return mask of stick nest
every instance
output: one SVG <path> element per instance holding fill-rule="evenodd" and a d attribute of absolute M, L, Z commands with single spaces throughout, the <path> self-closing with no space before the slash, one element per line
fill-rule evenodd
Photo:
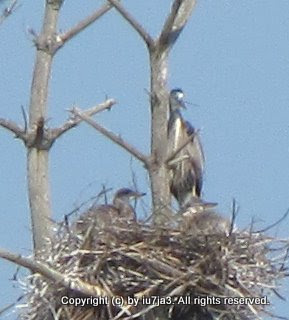
<path fill-rule="evenodd" d="M 38 274 L 34 274 L 28 277 L 26 287 L 27 293 L 26 302 L 21 312 L 21 319 L 26 320 L 73 320 L 126 319 L 159 319 L 188 320 L 215 319 L 230 320 L 258 319 L 265 314 L 270 314 L 267 306 L 259 302 L 268 302 L 273 293 L 278 295 L 277 290 L 282 279 L 288 275 L 286 267 L 288 241 L 282 241 L 258 233 L 237 231 L 229 235 L 223 234 L 191 234 L 180 227 L 154 227 L 133 222 L 124 222 L 98 227 L 91 216 L 81 217 L 81 224 L 86 226 L 85 230 L 76 222 L 70 226 L 63 224 L 58 227 L 46 250 L 38 259 L 54 270 L 58 271 L 68 280 L 69 286 L 53 282 Z M 88 298 L 85 307 L 62 303 L 63 297 L 71 302 L 78 298 Z M 245 302 L 244 298 L 261 298 L 254 304 Z M 114 297 L 121 297 L 123 301 L 122 305 L 115 305 Z M 132 305 L 128 298 L 137 298 L 138 304 Z M 224 302 L 226 297 L 235 298 L 234 303 Z M 99 298 L 107 299 L 104 304 Z M 76 286 L 80 281 L 83 286 Z"/>

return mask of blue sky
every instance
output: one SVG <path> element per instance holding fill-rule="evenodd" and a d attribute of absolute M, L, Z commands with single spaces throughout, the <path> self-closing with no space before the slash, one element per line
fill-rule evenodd
<path fill-rule="evenodd" d="M 242 228 L 248 226 L 252 218 L 258 221 L 257 226 L 261 228 L 272 223 L 282 216 L 289 206 L 289 30 L 289 1 L 283 0 L 217 0 L 199 0 L 188 24 L 171 53 L 169 87 L 182 87 L 186 94 L 186 99 L 192 103 L 184 115 L 195 127 L 200 128 L 206 156 L 206 167 L 204 196 L 207 200 L 219 202 L 219 213 L 230 217 L 231 199 L 235 197 L 240 207 L 237 225 Z M 144 45 L 138 36 L 116 12 L 110 12 L 63 48 L 56 56 L 51 81 L 49 100 L 49 124 L 56 127 L 68 117 L 67 109 L 75 105 L 82 108 L 88 108 L 104 100 L 106 96 L 117 99 L 118 103 L 111 111 L 96 116 L 97 121 L 117 133 L 144 152 L 149 152 L 150 133 L 149 100 L 146 91 L 149 87 L 149 75 L 148 56 Z M 136 174 L 139 190 L 149 192 L 148 178 L 141 165 L 128 154 L 83 123 L 56 142 L 51 152 L 51 178 L 54 219 L 59 220 L 78 204 L 99 192 L 102 184 L 114 188 L 132 185 L 132 167 Z M 43 1 L 26 0 L 15 13 L 0 28 L 1 45 L 0 50 L 0 116 L 22 123 L 21 104 L 27 109 L 35 53 L 28 28 L 39 31 L 43 9 Z M 31 237 L 26 185 L 26 156 L 24 146 L 0 127 L 0 200 L 1 204 L 0 246 L 26 255 L 31 254 Z M 172 1 L 148 0 L 144 1 L 126 0 L 124 4 L 153 35 L 157 35 Z M 65 1 L 61 15 L 59 29 L 65 31 L 100 5 L 101 1 L 90 0 L 85 2 Z M 0 259 L 0 307 L 15 300 L 19 293 L 10 279 L 15 271 L 15 266 Z M 273 310 L 285 317 L 289 314 L 288 302 L 277 301 Z M 288 220 L 270 232 L 281 237 L 288 237 Z M 288 295 L 289 283 L 281 290 L 284 296 Z M 145 200 L 147 207 L 151 203 L 148 195 Z"/>

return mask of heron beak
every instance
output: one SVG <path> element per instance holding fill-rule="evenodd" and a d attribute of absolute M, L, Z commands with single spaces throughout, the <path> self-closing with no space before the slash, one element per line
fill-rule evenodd
<path fill-rule="evenodd" d="M 146 195 L 146 193 L 139 193 L 138 192 L 137 197 L 142 197 Z"/>
<path fill-rule="evenodd" d="M 181 103 L 181 107 L 186 110 L 187 108 L 185 102 L 182 101 Z"/>
<path fill-rule="evenodd" d="M 209 203 L 205 202 L 203 205 L 204 205 L 204 208 L 209 209 L 214 208 L 218 206 L 218 203 L 211 203 L 207 202 Z"/>
<path fill-rule="evenodd" d="M 135 192 L 132 194 L 132 198 L 138 198 L 142 197 L 146 195 L 146 193 L 143 193 Z"/>

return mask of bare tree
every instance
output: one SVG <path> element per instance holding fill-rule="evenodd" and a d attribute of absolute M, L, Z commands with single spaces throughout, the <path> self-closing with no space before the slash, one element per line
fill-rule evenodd
<path fill-rule="evenodd" d="M 174 0 L 169 13 L 157 37 L 153 38 L 143 26 L 126 10 L 124 5 L 119 0 L 107 0 L 103 6 L 65 32 L 58 33 L 58 20 L 64 0 L 46 0 L 42 28 L 40 34 L 30 30 L 34 40 L 36 54 L 31 87 L 28 119 L 24 112 L 24 127 L 12 121 L 0 118 L 0 125 L 11 132 L 24 143 L 27 153 L 27 166 L 28 190 L 35 257 L 29 258 L 0 249 L 0 257 L 28 269 L 34 274 L 43 276 L 37 285 L 46 285 L 45 291 L 52 284 L 61 287 L 58 293 L 63 289 L 89 296 L 104 296 L 113 297 L 115 293 L 110 289 L 107 279 L 101 279 L 98 273 L 99 262 L 97 254 L 101 252 L 106 256 L 106 248 L 101 241 L 94 243 L 99 250 L 95 250 L 90 257 L 94 279 L 99 279 L 92 284 L 82 275 L 78 277 L 73 265 L 66 268 L 67 256 L 75 254 L 70 252 L 62 259 L 61 253 L 71 244 L 70 232 L 65 233 L 63 244 L 56 236 L 51 238 L 52 222 L 49 163 L 50 150 L 57 139 L 83 121 L 122 148 L 143 164 L 149 175 L 152 198 L 153 224 L 149 232 L 146 225 L 128 229 L 123 233 L 116 231 L 115 238 L 113 254 L 120 254 L 115 258 L 117 269 L 110 269 L 112 275 L 116 275 L 118 285 L 121 279 L 129 279 L 132 283 L 132 287 L 136 287 L 137 280 L 143 285 L 144 280 L 151 280 L 145 289 L 141 286 L 135 296 L 139 298 L 156 293 L 162 287 L 162 294 L 171 297 L 183 294 L 187 295 L 187 287 L 197 288 L 197 294 L 211 293 L 221 297 L 228 289 L 231 295 L 238 294 L 243 298 L 243 292 L 253 296 L 261 288 L 263 293 L 262 282 L 266 280 L 268 274 L 264 275 L 263 266 L 259 270 L 260 274 L 255 277 L 256 270 L 250 271 L 255 261 L 263 261 L 259 265 L 264 265 L 265 253 L 251 262 L 251 255 L 247 257 L 247 273 L 242 271 L 242 279 L 233 273 L 226 284 L 225 273 L 224 252 L 228 253 L 226 262 L 235 259 L 236 266 L 231 270 L 239 270 L 239 256 L 245 256 L 248 250 L 247 237 L 252 243 L 253 257 L 260 249 L 260 243 L 273 242 L 272 238 L 251 239 L 253 233 L 241 234 L 237 242 L 233 235 L 233 222 L 230 226 L 229 235 L 219 234 L 219 241 L 212 237 L 209 242 L 206 234 L 205 240 L 192 236 L 187 243 L 182 240 L 183 229 L 163 229 L 159 226 L 172 217 L 168 163 L 174 160 L 178 154 L 191 140 L 192 136 L 170 155 L 167 150 L 167 128 L 169 105 L 168 90 L 167 86 L 169 70 L 168 60 L 170 52 L 186 24 L 195 6 L 195 0 Z M 71 108 L 69 119 L 56 129 L 47 126 L 49 82 L 54 58 L 59 50 L 72 39 L 111 9 L 115 9 L 131 26 L 139 35 L 148 49 L 150 72 L 151 148 L 147 155 L 91 118 L 97 113 L 109 109 L 116 103 L 114 99 L 109 99 L 86 110 Z M 123 305 L 116 318 L 110 315 L 110 319 L 117 319 L 127 313 L 130 319 L 147 314 L 143 319 L 167 319 L 170 312 L 174 312 L 174 308 L 152 311 L 153 304 L 138 313 L 130 313 L 131 306 Z M 285 258 L 278 258 L 276 264 L 279 269 L 269 260 L 266 269 L 269 275 L 276 274 L 281 278 L 287 276 L 284 265 L 288 256 L 288 242 L 283 248 L 286 252 Z M 86 253 L 85 246 L 91 239 L 98 239 L 99 233 L 90 239 L 93 227 L 93 222 L 86 232 L 80 245 L 79 264 Z M 0 23 L 15 10 L 16 1 L 12 1 L 10 6 L 3 13 Z M 39 312 L 38 318 L 45 314 L 49 320 L 59 318 L 54 313 L 56 309 L 51 307 L 50 313 Z M 197 308 L 193 313 L 200 315 L 200 319 L 212 319 Z M 58 263 L 58 269 L 45 261 L 47 256 Z M 42 255 L 48 242 L 53 254 Z M 132 245 L 127 235 L 130 230 L 137 242 Z M 274 287 L 275 275 L 263 286 Z M 247 285 L 250 289 L 255 280 L 257 286 L 251 291 L 242 291 Z M 259 310 L 250 307 L 250 313 L 257 314 Z M 202 248 L 209 243 L 210 254 Z M 200 281 L 191 280 L 193 272 Z M 173 247 L 170 240 L 177 234 Z M 219 250 L 229 245 L 232 250 Z M 207 273 L 208 264 L 211 269 L 211 275 Z M 137 233 L 140 229 L 143 233 L 143 238 Z M 130 270 L 130 264 L 134 265 L 135 270 Z M 121 260 L 125 267 L 117 265 Z M 188 312 L 189 319 L 195 316 Z M 123 292 L 121 287 L 115 292 Z M 192 251 L 196 256 L 190 258 Z M 202 288 L 202 283 L 209 282 Z M 187 261 L 188 268 L 183 267 Z M 150 272 L 154 277 L 149 279 Z M 239 319 L 250 319 L 245 317 Z"/>
<path fill-rule="evenodd" d="M 11 131 L 24 142 L 27 150 L 27 169 L 29 202 L 30 206 L 34 248 L 36 253 L 44 247 L 46 239 L 50 236 L 51 206 L 51 201 L 49 175 L 49 152 L 56 139 L 83 120 L 87 122 L 107 137 L 125 149 L 144 164 L 149 173 L 151 185 L 154 219 L 155 223 L 163 222 L 166 216 L 171 215 L 170 204 L 170 197 L 167 160 L 171 159 L 173 155 L 167 155 L 167 141 L 168 92 L 167 88 L 168 70 L 168 59 L 169 53 L 186 23 L 195 5 L 195 0 L 175 1 L 158 37 L 154 40 L 150 35 L 130 13 L 123 7 L 119 1 L 111 0 L 91 15 L 66 32 L 59 34 L 57 30 L 58 20 L 63 0 L 47 0 L 44 15 L 42 29 L 38 36 L 33 30 L 29 30 L 34 37 L 36 55 L 31 90 L 29 110 L 29 118 L 24 128 L 11 121 L 0 119 L 0 125 Z M 110 107 L 114 104 L 114 100 L 109 99 L 99 106 L 86 111 L 72 110 L 73 114 L 69 120 L 59 128 L 48 128 L 46 124 L 48 105 L 47 101 L 50 76 L 54 57 L 60 48 L 113 7 L 116 9 L 140 36 L 145 43 L 149 52 L 151 76 L 150 81 L 151 124 L 151 151 L 149 155 L 145 155 L 115 134 L 110 132 L 94 121 L 89 117 L 96 113 Z"/>
<path fill-rule="evenodd" d="M 107 0 L 115 8 L 140 36 L 145 43 L 150 57 L 150 93 L 151 115 L 151 152 L 149 156 L 140 156 L 139 152 L 132 152 L 131 148 L 128 148 L 126 143 L 121 145 L 138 159 L 143 162 L 149 174 L 151 186 L 154 220 L 155 223 L 163 223 L 166 218 L 171 215 L 171 200 L 169 186 L 168 165 L 168 160 L 173 158 L 177 155 L 168 155 L 167 148 L 167 129 L 168 107 L 168 91 L 167 87 L 168 75 L 168 60 L 170 51 L 175 43 L 186 24 L 187 21 L 190 16 L 195 5 L 195 0 L 174 1 L 172 5 L 171 11 L 164 24 L 158 37 L 155 40 L 145 29 L 122 5 L 118 0 Z M 97 130 L 105 134 L 93 121 L 83 118 L 85 121 L 90 123 Z"/>
<path fill-rule="evenodd" d="M 69 130 L 77 125 L 81 121 L 79 118 L 71 117 L 60 128 L 47 128 L 45 123 L 48 111 L 48 105 L 47 100 L 53 59 L 60 48 L 77 34 L 84 30 L 112 7 L 108 4 L 104 5 L 89 16 L 66 32 L 62 34 L 57 34 L 57 26 L 59 14 L 63 0 L 47 0 L 46 3 L 41 33 L 38 36 L 33 30 L 29 30 L 34 37 L 34 42 L 36 50 L 36 55 L 31 90 L 28 122 L 25 117 L 25 123 L 24 128 L 13 122 L 2 118 L 0 120 L 0 125 L 13 133 L 24 142 L 27 150 L 27 163 L 28 191 L 30 208 L 32 231 L 35 254 L 45 246 L 46 239 L 50 236 L 51 224 L 51 202 L 49 172 L 49 151 L 56 139 Z M 83 114 L 90 116 L 96 113 L 109 108 L 116 102 L 112 99 L 108 99 L 103 103 L 88 110 Z"/>

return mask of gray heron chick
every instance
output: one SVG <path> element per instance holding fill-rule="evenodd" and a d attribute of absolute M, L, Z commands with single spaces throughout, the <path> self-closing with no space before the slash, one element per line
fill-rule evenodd
<path fill-rule="evenodd" d="M 117 209 L 118 211 L 118 215 L 122 218 L 127 218 L 128 220 L 132 220 L 136 221 L 136 214 L 133 207 L 131 206 L 130 202 L 131 200 L 139 198 L 147 194 L 143 193 L 142 193 L 126 188 L 122 188 L 117 191 L 114 196 L 113 201 L 113 207 Z"/>
<path fill-rule="evenodd" d="M 178 215 L 180 218 L 179 220 L 182 228 L 191 233 L 195 235 L 198 234 L 203 234 L 207 235 L 212 234 L 224 234 L 229 235 L 232 228 L 231 225 L 231 221 L 219 215 L 215 210 L 217 203 L 204 202 L 204 201 L 197 197 L 192 197 L 190 201 L 188 201 L 184 207 Z"/>
<path fill-rule="evenodd" d="M 141 193 L 127 188 L 123 188 L 118 190 L 115 194 L 113 199 L 112 204 L 103 205 L 95 206 L 91 208 L 81 216 L 77 223 L 77 228 L 84 230 L 92 223 L 101 228 L 113 225 L 114 224 L 120 224 L 123 222 L 127 223 L 132 222 L 136 222 L 136 214 L 134 209 L 130 203 L 131 200 L 141 197 L 145 195 L 145 193 Z"/>
<path fill-rule="evenodd" d="M 170 190 L 172 194 L 176 199 L 181 207 L 193 196 L 196 197 L 200 197 L 201 195 L 203 181 L 204 161 L 204 154 L 199 135 L 193 126 L 187 121 L 185 121 L 181 113 L 181 109 L 185 109 L 184 94 L 182 90 L 178 88 L 171 90 L 169 100 L 170 112 L 168 124 L 168 152 L 171 154 L 176 151 L 188 141 L 189 141 L 180 151 L 171 162 L 170 166 L 171 170 L 170 175 Z"/>

